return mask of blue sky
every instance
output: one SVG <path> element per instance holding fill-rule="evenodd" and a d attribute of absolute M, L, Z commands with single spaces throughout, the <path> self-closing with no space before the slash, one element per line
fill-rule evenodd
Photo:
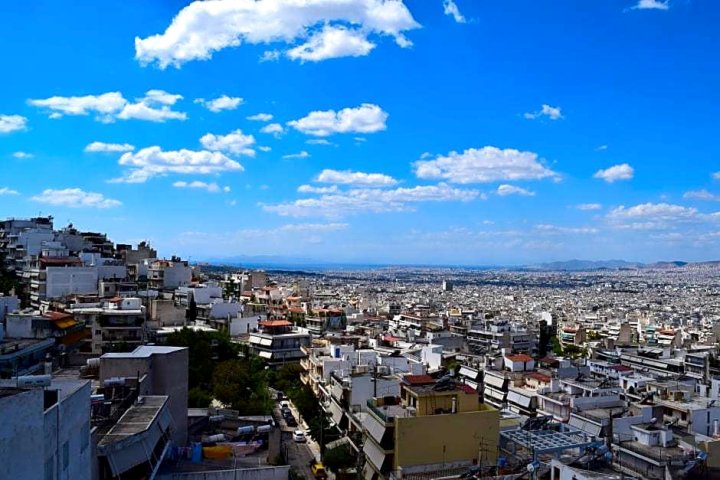
<path fill-rule="evenodd" d="M 81 227 L 105 231 L 117 242 L 149 239 L 165 255 L 178 254 L 198 260 L 243 255 L 282 255 L 330 261 L 442 264 L 513 264 L 562 259 L 703 260 L 720 258 L 720 55 L 720 6 L 708 0 L 605 0 L 544 2 L 515 0 L 249 0 L 198 2 L 4 2 L 0 9 L 0 48 L 4 65 L 0 104 L 0 216 L 54 215 L 59 227 L 69 221 Z"/>

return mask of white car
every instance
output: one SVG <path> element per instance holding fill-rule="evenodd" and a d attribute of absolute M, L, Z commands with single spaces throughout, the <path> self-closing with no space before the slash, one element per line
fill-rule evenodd
<path fill-rule="evenodd" d="M 304 431 L 300 430 L 295 430 L 293 433 L 293 440 L 298 443 L 305 443 L 307 440 L 306 436 Z"/>

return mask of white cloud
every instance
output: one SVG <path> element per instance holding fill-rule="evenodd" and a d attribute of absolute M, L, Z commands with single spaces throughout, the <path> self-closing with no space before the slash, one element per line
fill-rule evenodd
<path fill-rule="evenodd" d="M 579 210 L 584 211 L 593 211 L 602 209 L 602 205 L 598 203 L 585 203 L 583 204 L 579 204 L 575 207 Z"/>
<path fill-rule="evenodd" d="M 221 96 L 211 100 L 206 100 L 202 98 L 195 99 L 194 103 L 199 103 L 213 113 L 217 113 L 224 110 L 234 110 L 245 101 L 240 97 L 232 97 L 225 95 L 221 95 Z"/>
<path fill-rule="evenodd" d="M 406 211 L 412 210 L 411 205 L 422 202 L 469 201 L 479 198 L 483 198 L 482 194 L 476 190 L 457 189 L 444 184 L 428 186 L 418 186 L 406 188 L 398 188 L 389 190 L 376 188 L 359 188 L 337 193 L 325 194 L 315 198 L 300 199 L 290 202 L 271 205 L 261 205 L 265 211 L 276 213 L 282 216 L 304 217 L 309 216 L 342 217 L 340 216 L 370 212 L 374 213 Z"/>
<path fill-rule="evenodd" d="M 17 159 L 29 159 L 34 157 L 34 155 L 30 153 L 22 151 L 17 151 L 12 154 L 13 157 Z"/>
<path fill-rule="evenodd" d="M 550 234 L 594 234 L 599 232 L 598 228 L 590 227 L 567 227 L 548 224 L 539 224 L 534 227 L 539 231 Z"/>
<path fill-rule="evenodd" d="M 247 120 L 256 121 L 267 122 L 272 120 L 273 119 L 273 115 L 272 114 L 264 113 L 260 113 L 246 117 Z"/>
<path fill-rule="evenodd" d="M 164 32 L 143 39 L 135 37 L 136 59 L 143 64 L 155 63 L 163 69 L 170 65 L 180 67 L 183 63 L 194 60 L 209 60 L 215 52 L 230 47 L 237 47 L 243 44 L 274 44 L 278 47 L 263 54 L 262 60 L 276 60 L 282 53 L 277 49 L 287 45 L 286 54 L 291 58 L 317 61 L 342 56 L 367 55 L 371 49 L 370 37 L 391 36 L 400 47 L 409 47 L 412 43 L 404 36 L 404 32 L 419 27 L 402 0 L 393 1 L 379 0 L 307 0 L 297 1 L 275 0 L 219 0 L 211 2 L 196 1 L 189 4 L 178 13 Z M 297 42 L 308 42 L 298 47 Z M 336 33 L 343 28 L 346 33 Z"/>
<path fill-rule="evenodd" d="M 703 189 L 704 190 L 690 191 L 684 193 L 683 198 L 688 199 L 704 200 L 713 201 L 720 201 L 720 194 L 714 194 L 708 191 Z"/>
<path fill-rule="evenodd" d="M 322 183 L 326 183 L 361 186 L 368 187 L 376 187 L 393 186 L 397 184 L 397 180 L 387 175 L 378 173 L 367 173 L 348 170 L 341 171 L 330 169 L 325 169 L 317 176 L 316 181 Z"/>
<path fill-rule="evenodd" d="M 620 206 L 612 210 L 607 214 L 607 218 L 614 227 L 618 228 L 636 230 L 661 229 L 675 226 L 680 223 L 699 222 L 715 218 L 716 214 L 700 214 L 696 208 L 664 203 L 645 203 L 630 207 Z"/>
<path fill-rule="evenodd" d="M 662 10 L 669 10 L 669 0 L 639 0 L 637 4 L 629 8 L 632 10 L 643 10 L 647 9 Z"/>
<path fill-rule="evenodd" d="M 142 183 L 155 176 L 170 174 L 216 174 L 224 172 L 240 172 L 244 170 L 241 164 L 219 152 L 201 151 L 195 151 L 184 149 L 172 151 L 163 151 L 158 145 L 141 149 L 136 153 L 128 152 L 123 154 L 119 160 L 119 164 L 129 169 L 126 176 L 113 180 L 116 183 Z"/>
<path fill-rule="evenodd" d="M 264 51 L 259 60 L 261 62 L 278 62 L 281 57 L 282 53 L 278 50 L 272 50 L 268 51 Z"/>
<path fill-rule="evenodd" d="M 221 191 L 220 187 L 217 183 L 213 182 L 209 183 L 201 181 L 194 181 L 189 182 L 183 181 L 177 181 L 173 183 L 173 187 L 180 188 L 200 189 L 205 190 L 211 193 L 217 193 Z M 229 192 L 229 187 L 224 187 L 223 191 Z"/>
<path fill-rule="evenodd" d="M 543 104 L 540 110 L 533 112 L 525 113 L 524 116 L 527 119 L 533 120 L 544 116 L 552 120 L 556 120 L 564 118 L 561 112 L 561 107 L 554 107 L 547 104 Z"/>
<path fill-rule="evenodd" d="M 327 136 L 338 133 L 372 133 L 385 130 L 388 114 L 377 105 L 365 103 L 355 108 L 345 108 L 337 112 L 333 110 L 311 112 L 306 117 L 288 122 L 288 125 L 305 134 L 316 136 Z"/>
<path fill-rule="evenodd" d="M 317 62 L 332 58 L 366 56 L 376 45 L 368 41 L 365 33 L 358 30 L 353 30 L 343 27 L 337 27 L 329 25 L 325 25 L 322 30 L 315 33 L 303 44 L 293 48 L 287 51 L 287 56 L 294 60 Z"/>
<path fill-rule="evenodd" d="M 45 99 L 31 99 L 27 102 L 33 106 L 46 109 L 50 112 L 50 118 L 56 119 L 66 115 L 84 116 L 94 113 L 95 119 L 104 123 L 109 123 L 119 119 L 125 120 L 134 119 L 161 122 L 172 119 L 185 120 L 188 116 L 183 112 L 176 111 L 171 108 L 177 101 L 183 99 L 181 95 L 168 93 L 162 90 L 153 89 L 147 91 L 144 97 L 136 99 L 134 103 L 126 100 L 120 92 L 108 92 L 104 94 L 68 97 L 56 96 Z"/>
<path fill-rule="evenodd" d="M 559 175 L 541 163 L 536 153 L 511 149 L 501 149 L 491 146 L 486 146 L 478 149 L 470 148 L 461 153 L 453 151 L 445 156 L 438 156 L 432 160 L 419 160 L 414 163 L 415 174 L 418 178 L 427 179 L 439 179 L 461 184 L 478 183 L 484 183 L 498 181 L 537 180 L 547 178 L 559 179 Z"/>
<path fill-rule="evenodd" d="M 315 145 L 319 145 L 330 146 L 335 145 L 335 144 L 323 138 L 313 138 L 306 140 L 305 144 Z"/>
<path fill-rule="evenodd" d="M 0 187 L 0 196 L 7 195 L 18 195 L 19 193 L 18 191 L 7 187 Z"/>
<path fill-rule="evenodd" d="M 272 148 L 268 146 L 258 146 L 258 149 L 263 152 L 268 152 L 272 150 Z"/>
<path fill-rule="evenodd" d="M 445 15 L 452 16 L 457 23 L 466 23 L 466 19 L 461 13 L 456 3 L 452 0 L 444 0 L 443 3 L 444 11 Z"/>
<path fill-rule="evenodd" d="M 272 123 L 264 126 L 260 131 L 261 133 L 272 134 L 277 138 L 281 136 L 285 133 L 283 126 L 278 123 Z"/>
<path fill-rule="evenodd" d="M 594 150 L 599 151 L 604 151 L 608 149 L 608 145 L 600 145 Z"/>
<path fill-rule="evenodd" d="M 715 180 L 720 180 L 720 171 L 716 172 L 715 171 L 712 175 L 712 178 Z"/>
<path fill-rule="evenodd" d="M 254 157 L 256 152 L 252 147 L 255 143 L 255 138 L 251 135 L 246 135 L 239 129 L 225 135 L 217 135 L 208 133 L 201 137 L 200 142 L 204 148 L 213 151 L 220 151 L 237 155 L 242 155 Z"/>
<path fill-rule="evenodd" d="M 109 143 L 94 141 L 86 146 L 84 150 L 86 152 L 125 152 L 132 151 L 136 148 L 132 145 L 127 143 L 122 144 L 114 143 Z"/>
<path fill-rule="evenodd" d="M 23 116 L 19 115 L 4 115 L 0 114 L 0 133 L 9 133 L 17 131 L 25 130 L 27 127 L 27 118 Z"/>
<path fill-rule="evenodd" d="M 318 187 L 310 185 L 302 185 L 298 187 L 297 191 L 301 193 L 329 194 L 334 193 L 338 193 L 339 191 L 338 186 L 334 185 L 327 187 Z"/>
<path fill-rule="evenodd" d="M 284 155 L 281 157 L 284 159 L 302 159 L 310 157 L 310 154 L 306 151 L 302 151 L 297 153 Z"/>
<path fill-rule="evenodd" d="M 496 193 L 500 196 L 518 195 L 523 196 L 534 196 L 535 192 L 528 190 L 524 188 L 512 185 L 507 184 L 503 184 L 498 186 Z"/>
<path fill-rule="evenodd" d="M 634 169 L 629 164 L 625 163 L 623 164 L 615 165 L 606 169 L 598 170 L 593 177 L 597 179 L 601 179 L 608 183 L 614 183 L 615 181 L 630 180 L 634 177 Z"/>
<path fill-rule="evenodd" d="M 73 208 L 88 207 L 104 209 L 123 205 L 120 201 L 108 198 L 106 198 L 102 193 L 86 192 L 78 188 L 68 188 L 64 189 L 46 189 L 41 194 L 31 197 L 31 200 L 37 202 L 55 206 L 61 206 Z"/>

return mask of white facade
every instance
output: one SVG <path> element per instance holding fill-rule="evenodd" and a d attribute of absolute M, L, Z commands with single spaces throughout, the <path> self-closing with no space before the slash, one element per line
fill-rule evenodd
<path fill-rule="evenodd" d="M 96 294 L 98 287 L 98 271 L 96 267 L 47 267 L 46 272 L 46 285 L 45 298 L 49 299 L 60 298 L 68 295 L 77 294 Z"/>

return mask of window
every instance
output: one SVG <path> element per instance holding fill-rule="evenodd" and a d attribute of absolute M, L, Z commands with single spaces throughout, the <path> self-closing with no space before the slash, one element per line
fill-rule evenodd
<path fill-rule="evenodd" d="M 67 470 L 67 469 L 69 465 L 69 441 L 65 441 L 63 445 L 63 470 Z"/>

